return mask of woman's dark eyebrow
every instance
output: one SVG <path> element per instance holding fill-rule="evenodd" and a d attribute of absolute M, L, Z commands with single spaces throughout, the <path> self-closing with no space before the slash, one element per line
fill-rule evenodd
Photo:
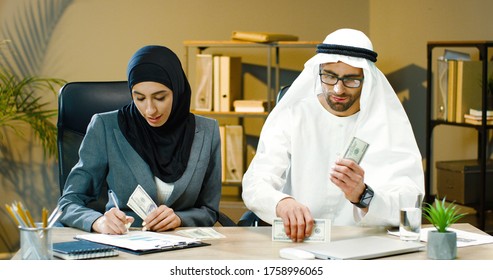
<path fill-rule="evenodd" d="M 167 90 L 160 90 L 158 91 L 151 94 L 151 95 L 164 94 L 168 92 Z M 132 93 L 140 95 L 146 95 L 137 91 L 133 90 Z"/>

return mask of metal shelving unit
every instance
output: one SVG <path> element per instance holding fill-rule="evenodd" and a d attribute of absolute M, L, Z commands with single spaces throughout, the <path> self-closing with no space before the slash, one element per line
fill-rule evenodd
<path fill-rule="evenodd" d="M 235 49 L 239 48 L 260 49 L 266 51 L 266 76 L 267 90 L 266 95 L 268 102 L 267 112 L 258 113 L 228 112 L 198 111 L 193 111 L 193 113 L 214 118 L 238 118 L 239 125 L 243 125 L 243 120 L 247 118 L 266 118 L 273 107 L 275 96 L 280 90 L 280 48 L 314 48 L 321 42 L 309 41 L 281 41 L 269 43 L 259 43 L 244 41 L 234 40 L 212 41 L 208 40 L 204 41 L 191 40 L 187 40 L 183 42 L 185 49 L 184 67 L 187 75 L 192 68 L 190 56 L 202 53 L 208 49 L 214 48 Z M 226 186 L 233 186 L 241 188 L 241 183 L 233 182 L 222 182 Z M 272 80 L 272 72 L 274 69 L 274 83 Z M 246 144 L 244 146 L 244 155 L 246 155 Z M 245 157 L 245 169 L 246 167 L 246 156 Z"/>
<path fill-rule="evenodd" d="M 492 205 L 487 205 L 486 200 L 486 188 L 491 186 L 486 186 L 486 167 L 488 159 L 488 131 L 493 129 L 493 125 L 487 125 L 486 119 L 488 87 L 488 70 L 489 48 L 493 47 L 493 41 L 433 41 L 427 43 L 427 99 L 426 114 L 427 118 L 426 125 L 426 145 L 425 190 L 426 194 L 425 198 L 427 202 L 431 203 L 434 198 L 431 192 L 431 173 L 433 169 L 431 157 L 432 155 L 432 141 L 433 131 L 436 126 L 443 125 L 458 126 L 466 128 L 475 129 L 478 134 L 478 144 L 477 157 L 480 167 L 480 186 L 479 201 L 474 206 L 478 213 L 478 226 L 481 230 L 485 230 L 485 216 L 487 210 L 491 209 Z M 475 125 L 464 123 L 451 122 L 443 120 L 433 119 L 432 113 L 434 92 L 433 91 L 433 50 L 439 48 L 476 48 L 479 53 L 479 58 L 482 62 L 482 125 Z"/>
<path fill-rule="evenodd" d="M 256 43 L 252 42 L 235 40 L 213 41 L 197 41 L 189 40 L 184 41 L 185 51 L 185 69 L 187 76 L 190 68 L 190 59 L 191 49 L 196 49 L 197 51 L 193 54 L 199 54 L 209 48 L 257 48 L 266 50 L 266 58 L 267 90 L 266 94 L 268 102 L 268 111 L 271 111 L 271 102 L 275 100 L 275 93 L 279 92 L 280 86 L 280 48 L 308 48 L 317 47 L 315 46 L 321 42 L 309 41 L 283 41 L 268 43 Z M 275 75 L 274 88 L 272 84 L 272 69 L 275 69 Z"/>

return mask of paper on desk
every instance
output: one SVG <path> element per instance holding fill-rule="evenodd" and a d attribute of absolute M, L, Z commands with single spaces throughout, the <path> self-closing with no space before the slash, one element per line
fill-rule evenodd
<path fill-rule="evenodd" d="M 493 236 L 475 233 L 470 232 L 451 228 L 447 230 L 456 232 L 457 236 L 457 247 L 464 247 L 478 245 L 482 244 L 493 243 Z M 421 228 L 420 240 L 423 242 L 427 242 L 428 231 L 437 230 L 433 227 L 428 228 Z M 390 231 L 389 229 L 388 233 L 392 235 L 399 236 L 399 231 Z"/>
<path fill-rule="evenodd" d="M 186 237 L 193 238 L 202 240 L 213 239 L 217 239 L 224 238 L 226 237 L 222 234 L 216 231 L 212 228 L 193 228 L 195 229 L 191 229 L 179 230 L 175 232 L 178 234 Z"/>
<path fill-rule="evenodd" d="M 123 235 L 95 234 L 84 234 L 75 236 L 75 239 L 84 240 L 110 245 L 117 247 L 129 249 L 135 251 L 155 250 L 161 248 L 168 248 L 200 242 L 199 240 L 175 235 L 144 231 L 131 231 L 127 234 Z"/>

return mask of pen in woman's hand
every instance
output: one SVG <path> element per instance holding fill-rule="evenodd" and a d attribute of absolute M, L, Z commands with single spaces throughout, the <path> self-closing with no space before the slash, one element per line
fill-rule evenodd
<path fill-rule="evenodd" d="M 118 201 L 115 194 L 112 190 L 109 190 L 109 197 L 112 202 L 114 205 L 116 209 L 120 210 L 119 206 L 118 205 Z M 129 227 L 130 229 L 131 223 L 126 223 L 125 225 L 127 229 L 128 232 Z"/>
<path fill-rule="evenodd" d="M 113 191 L 111 190 L 109 190 L 109 197 L 111 201 L 118 210 L 120 210 L 118 205 L 116 197 Z"/>

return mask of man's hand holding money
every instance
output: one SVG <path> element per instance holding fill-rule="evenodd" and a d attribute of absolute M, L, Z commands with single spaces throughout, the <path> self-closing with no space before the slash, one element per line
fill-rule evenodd
<path fill-rule="evenodd" d="M 314 220 L 308 208 L 291 197 L 288 197 L 283 199 L 277 204 L 276 208 L 276 212 L 277 216 L 281 218 L 283 222 L 286 235 L 294 242 L 302 242 L 307 237 L 311 235 L 314 224 Z"/>
<path fill-rule="evenodd" d="M 344 158 L 336 160 L 335 164 L 330 172 L 330 180 L 343 191 L 346 198 L 353 203 L 359 202 L 361 196 L 365 190 L 366 187 L 364 181 L 364 171 L 359 164 L 363 158 L 369 146 L 369 144 L 358 138 L 354 137 L 353 138 L 347 150 L 344 155 Z"/>
<path fill-rule="evenodd" d="M 364 171 L 357 163 L 352 160 L 348 159 L 338 159 L 335 164 L 330 173 L 330 181 L 340 188 L 343 192 L 346 198 L 347 199 L 352 202 L 358 202 L 361 196 L 365 189 L 364 176 Z"/>

